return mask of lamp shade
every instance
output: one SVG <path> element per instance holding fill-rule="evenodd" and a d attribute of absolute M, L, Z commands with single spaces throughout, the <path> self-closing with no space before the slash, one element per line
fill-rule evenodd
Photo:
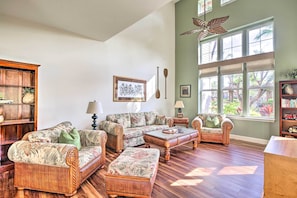
<path fill-rule="evenodd" d="M 103 110 L 101 102 L 96 102 L 96 100 L 92 102 L 89 102 L 88 106 L 87 111 L 86 113 L 90 114 L 94 114 L 98 113 L 102 114 L 103 112 Z"/>
<path fill-rule="evenodd" d="M 178 108 L 184 108 L 184 106 L 183 101 L 176 101 L 175 106 L 173 107 Z"/>

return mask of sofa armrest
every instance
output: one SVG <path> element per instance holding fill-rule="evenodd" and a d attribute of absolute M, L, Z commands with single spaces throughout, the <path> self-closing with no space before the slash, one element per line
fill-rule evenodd
<path fill-rule="evenodd" d="M 166 117 L 166 122 L 169 127 L 173 127 L 174 119 L 171 117 Z"/>
<path fill-rule="evenodd" d="M 194 118 L 191 124 L 193 126 L 191 127 L 197 130 L 200 131 L 203 125 L 202 119 L 197 116 L 197 117 Z"/>
<path fill-rule="evenodd" d="M 228 118 L 224 118 L 221 124 L 221 128 L 224 129 L 226 130 L 224 131 L 228 131 L 228 132 L 232 130 L 234 126 L 233 122 Z"/>
<path fill-rule="evenodd" d="M 85 130 L 78 130 L 79 134 L 80 134 L 80 138 L 82 146 L 100 146 L 105 147 L 107 139 L 107 136 L 105 131 L 101 130 L 89 130 L 83 129 Z"/>
<path fill-rule="evenodd" d="M 56 143 L 32 143 L 28 141 L 21 140 L 17 141 L 11 145 L 8 151 L 8 158 L 12 161 L 20 163 L 27 163 L 45 165 L 63 167 L 78 167 L 79 165 L 78 154 L 78 150 L 76 146 L 68 144 Z"/>
<path fill-rule="evenodd" d="M 124 129 L 123 125 L 113 122 L 109 121 L 107 121 L 104 120 L 100 122 L 99 127 L 100 130 L 104 130 L 106 133 L 116 136 L 123 136 L 123 129 Z"/>

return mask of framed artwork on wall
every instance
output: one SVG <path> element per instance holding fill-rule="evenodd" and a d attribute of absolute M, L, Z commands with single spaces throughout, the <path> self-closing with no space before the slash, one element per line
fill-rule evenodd
<path fill-rule="evenodd" d="M 146 81 L 137 79 L 129 78 L 125 77 L 113 76 L 113 101 L 118 102 L 145 102 L 146 100 Z"/>
<path fill-rule="evenodd" d="M 191 85 L 180 85 L 180 97 L 186 98 L 190 98 L 191 96 Z"/>

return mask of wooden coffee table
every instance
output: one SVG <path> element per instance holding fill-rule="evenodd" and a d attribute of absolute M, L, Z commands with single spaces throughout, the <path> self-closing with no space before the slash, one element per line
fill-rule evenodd
<path fill-rule="evenodd" d="M 170 157 L 170 149 L 174 148 L 181 145 L 191 142 L 193 142 L 193 149 L 196 149 L 198 144 L 198 139 L 199 135 L 197 130 L 191 128 L 179 127 L 173 127 L 178 129 L 178 133 L 169 134 L 165 133 L 161 130 L 152 131 L 145 134 L 144 135 L 144 139 L 146 143 L 146 147 L 150 147 L 150 144 L 156 145 L 165 148 L 165 162 L 169 161 Z"/>

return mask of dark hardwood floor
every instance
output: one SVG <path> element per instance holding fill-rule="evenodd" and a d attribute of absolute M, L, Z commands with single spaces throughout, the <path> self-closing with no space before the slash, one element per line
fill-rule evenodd
<path fill-rule="evenodd" d="M 152 194 L 152 198 L 246 198 L 259 198 L 262 196 L 263 182 L 263 153 L 265 146 L 236 140 L 231 140 L 231 144 L 227 147 L 220 144 L 203 143 L 199 144 L 197 150 L 192 150 L 192 144 L 186 144 L 171 151 L 171 158 L 168 163 L 164 163 L 164 158 L 161 156 L 157 175 Z M 105 168 L 97 171 L 84 183 L 73 198 L 107 198 L 104 183 L 104 175 L 106 172 L 108 164 L 119 155 L 109 150 L 107 152 L 107 163 Z M 14 197 L 16 191 L 12 186 L 12 179 L 4 179 L 4 176 L 0 174 L 0 189 L 4 189 L 0 194 L 0 198 Z M 64 197 L 63 195 L 27 190 L 25 190 L 25 197 L 40 198 L 60 198 Z M 8 177 L 6 172 L 6 178 Z"/>

